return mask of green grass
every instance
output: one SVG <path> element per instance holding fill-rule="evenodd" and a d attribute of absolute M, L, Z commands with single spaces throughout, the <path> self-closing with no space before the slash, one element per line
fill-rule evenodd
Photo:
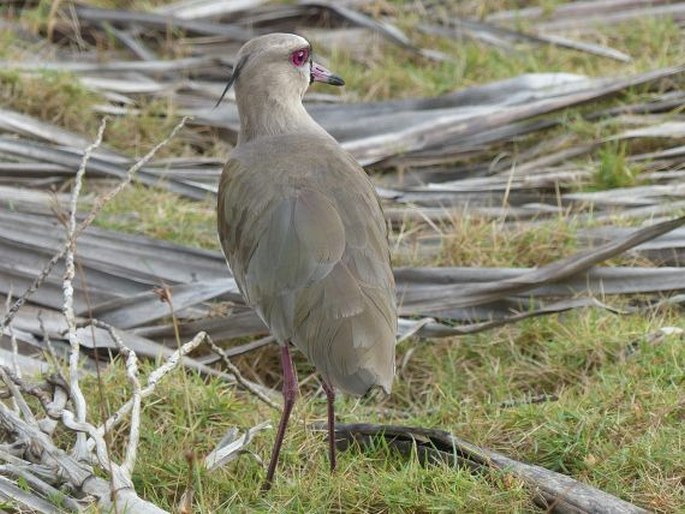
<path fill-rule="evenodd" d="M 219 249 L 216 233 L 216 209 L 214 199 L 200 202 L 179 198 L 176 194 L 160 189 L 149 188 L 141 184 L 135 183 L 120 194 L 103 209 L 98 225 L 104 228 L 134 233 L 143 233 L 149 236 L 188 245 L 209 249 Z"/>
<path fill-rule="evenodd" d="M 684 380 L 685 347 L 682 337 L 670 336 L 651 343 L 646 335 L 665 325 L 685 328 L 681 309 L 666 307 L 624 317 L 591 308 L 530 320 L 482 334 L 444 340 L 409 340 L 398 347 L 398 373 L 392 397 L 383 400 L 340 397 L 336 405 L 340 421 L 390 423 L 438 428 L 520 460 L 565 473 L 653 511 L 675 513 L 685 505 Z M 369 451 L 351 450 L 340 455 L 338 472 L 329 474 L 324 435 L 307 427 L 325 417 L 325 402 L 311 367 L 297 354 L 297 366 L 303 387 L 284 446 L 281 464 L 273 490 L 265 495 L 258 493 L 265 467 L 248 453 L 218 472 L 208 473 L 198 464 L 230 427 L 248 428 L 266 419 L 277 425 L 279 415 L 245 392 L 214 379 L 203 379 L 191 371 L 174 371 L 144 405 L 139 456 L 133 479 L 139 494 L 163 507 L 173 510 L 188 484 L 189 462 L 193 462 L 194 512 L 535 512 L 530 493 L 521 482 L 506 474 L 474 475 L 460 468 L 424 467 L 381 444 Z M 448 53 L 452 59 L 442 63 L 430 62 L 388 45 L 359 61 L 342 49 L 330 56 L 330 67 L 346 78 L 348 96 L 363 100 L 437 95 L 526 72 L 560 71 L 599 76 L 619 76 L 679 63 L 685 51 L 685 38 L 672 20 L 637 20 L 597 35 L 597 40 L 634 55 L 635 61 L 625 64 L 553 47 L 521 46 L 511 53 L 469 41 L 458 43 L 416 34 L 416 43 Z M 427 260 L 403 258 L 396 264 L 458 266 L 539 266 L 579 250 L 578 223 L 563 216 L 531 227 L 516 226 L 503 230 L 502 223 L 457 214 L 438 227 L 442 242 L 439 253 Z M 104 227 L 148 235 L 203 248 L 217 249 L 213 202 L 190 202 L 170 193 L 135 184 L 108 206 L 96 223 Z M 92 138 L 101 118 L 92 108 L 103 99 L 79 86 L 72 76 L 64 73 L 24 74 L 6 70 L 0 73 L 0 98 L 2 104 Z M 130 156 L 141 155 L 166 135 L 175 123 L 175 106 L 167 102 L 138 99 L 139 115 L 131 114 L 110 121 L 104 143 Z M 577 164 L 594 166 L 595 176 L 579 189 L 604 189 L 637 184 L 640 170 L 626 161 L 634 146 L 609 143 Z M 129 395 L 120 362 L 103 373 L 101 384 L 92 379 L 84 385 L 96 422 L 115 410 Z M 585 108 L 564 113 L 563 124 L 546 136 L 569 135 L 566 145 L 602 140 L 621 131 L 620 125 L 584 121 Z M 266 348 L 234 360 L 247 378 L 280 388 L 280 372 L 276 348 Z M 226 156 L 228 146 L 215 140 L 200 148 L 181 135 L 161 155 Z M 469 1 L 454 3 L 459 14 L 481 17 L 499 8 L 531 3 L 509 0 L 492 2 Z M 30 30 L 46 31 L 50 2 L 42 2 L 21 19 Z M 4 34 L 0 36 L 0 55 L 5 59 L 21 59 L 32 51 Z M 259 433 L 249 448 L 266 463 L 275 430 Z M 602 103 L 601 108 L 649 99 L 649 93 L 637 87 L 625 95 Z M 401 19 L 400 26 L 410 29 L 419 19 L 404 10 L 408 1 L 389 2 Z M 541 394 L 554 395 L 557 400 L 503 407 L 501 403 Z M 541 141 L 537 134 L 502 148 L 513 154 Z M 128 428 L 125 424 L 112 435 L 112 449 L 118 457 Z M 117 8 L 130 2 L 98 0 L 90 4 Z M 132 7 L 144 9 L 164 2 L 139 0 Z M 548 11 L 560 2 L 546 1 L 540 4 Z M 611 264 L 630 264 L 631 258 L 616 258 Z M 601 299 L 620 307 L 625 300 Z M 408 228 L 430 232 L 421 223 Z M 102 185 L 88 183 L 90 190 L 99 191 Z"/>
<path fill-rule="evenodd" d="M 599 162 L 595 174 L 594 181 L 598 189 L 610 189 L 622 187 L 629 187 L 636 184 L 637 172 L 633 167 L 628 164 L 626 157 L 626 149 L 625 144 L 615 144 L 605 146 L 599 150 Z"/>
<path fill-rule="evenodd" d="M 685 407 L 682 397 L 685 355 L 682 338 L 673 335 L 652 343 L 644 336 L 660 326 L 684 326 L 680 311 L 661 310 L 650 315 L 619 316 L 591 309 L 536 319 L 490 333 L 450 340 L 405 342 L 399 348 L 398 362 L 402 362 L 392 397 L 381 401 L 341 398 L 336 402 L 340 420 L 391 423 L 440 428 L 512 457 L 570 475 L 623 498 L 662 512 L 675 512 L 685 501 L 684 491 L 678 482 L 685 472 L 682 426 Z M 531 496 L 519 481 L 507 475 L 475 476 L 465 470 L 422 466 L 414 459 L 402 458 L 382 444 L 367 453 L 351 450 L 341 454 L 338 472 L 329 475 L 324 435 L 307 427 L 326 416 L 323 396 L 312 396 L 315 386 L 309 381 L 298 401 L 286 440 L 274 490 L 263 496 L 258 491 L 265 470 L 249 453 L 223 470 L 211 473 L 195 468 L 196 512 L 265 512 L 270 511 L 323 512 L 531 512 Z M 276 426 L 279 416 L 248 394 L 213 379 L 203 380 L 192 372 L 176 371 L 162 383 L 155 396 L 144 408 L 140 456 L 134 477 L 136 487 L 145 497 L 172 509 L 187 486 L 188 453 L 201 460 L 230 426 L 245 428 L 268 419 Z M 237 362 L 249 378 L 270 380 L 277 349 L 271 348 Z M 102 385 L 112 409 L 125 398 L 123 370 L 116 366 L 105 374 Z M 267 462 L 274 430 L 257 436 L 251 450 Z M 559 400 L 504 408 L 502 402 L 542 394 L 557 395 Z M 305 379 L 312 368 L 297 354 L 300 377 Z M 93 381 L 87 389 L 95 403 L 98 384 Z M 249 360 L 261 361 L 260 370 L 252 372 Z M 114 443 L 122 442 L 126 430 L 118 430 Z"/>
<path fill-rule="evenodd" d="M 411 31 L 413 41 L 419 46 L 440 50 L 450 55 L 450 60 L 443 62 L 428 61 L 391 45 L 385 46 L 382 52 L 369 52 L 361 61 L 353 60 L 350 52 L 345 49 L 337 49 L 331 57 L 331 67 L 344 77 L 350 90 L 363 93 L 362 98 L 368 100 L 392 97 L 408 97 L 437 95 L 470 86 L 508 78 L 522 73 L 543 72 L 577 73 L 595 76 L 627 75 L 681 63 L 685 45 L 678 24 L 667 18 L 658 20 L 642 19 L 614 27 L 604 43 L 633 57 L 632 63 L 623 63 L 550 45 L 518 45 L 505 50 L 468 39 L 458 42 Z M 422 20 L 407 15 L 405 25 L 410 26 Z"/>
<path fill-rule="evenodd" d="M 5 106 L 76 133 L 89 137 L 96 133 L 102 117 L 95 109 L 101 98 L 95 93 L 84 88 L 72 74 L 66 72 L 44 71 L 31 74 L 10 70 L 1 70 L 0 75 L 0 102 Z M 163 100 L 140 99 L 135 112 L 110 118 L 103 140 L 104 145 L 133 157 L 141 157 L 169 133 L 178 122 L 174 106 Z M 156 156 L 160 157 L 197 155 L 201 151 L 226 154 L 226 146 L 212 139 L 206 144 L 209 148 L 200 148 L 182 134 L 160 149 Z"/>
<path fill-rule="evenodd" d="M 533 267 L 543 265 L 573 253 L 578 247 L 576 235 L 577 224 L 565 217 L 543 221 L 538 225 L 516 224 L 510 225 L 495 221 L 466 216 L 455 216 L 453 222 L 444 232 L 441 252 L 438 257 L 437 265 L 450 266 L 516 267 Z"/>
<path fill-rule="evenodd" d="M 2 70 L 0 74 L 0 100 L 2 104 L 21 112 L 51 123 L 85 135 L 95 134 L 99 123 L 96 116 L 90 113 L 97 101 L 98 97 L 81 86 L 71 74 L 66 73 L 47 71 L 36 75 L 25 75 L 20 72 L 11 70 Z"/>

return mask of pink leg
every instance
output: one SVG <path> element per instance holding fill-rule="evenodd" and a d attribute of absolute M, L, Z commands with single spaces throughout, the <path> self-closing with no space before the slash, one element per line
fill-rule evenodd
<path fill-rule="evenodd" d="M 335 471 L 336 467 L 336 454 L 335 419 L 334 407 L 335 393 L 335 389 L 324 381 L 322 381 L 323 388 L 327 396 L 328 416 L 329 454 L 329 459 L 331 472 Z"/>
<path fill-rule="evenodd" d="M 298 389 L 297 379 L 294 371 L 288 345 L 287 343 L 281 347 L 281 361 L 283 373 L 283 385 L 282 390 L 284 401 L 283 412 L 280 420 L 275 442 L 273 448 L 265 482 L 262 487 L 262 491 L 268 491 L 271 487 L 277 465 L 282 444 L 290 415 L 292 409 L 297 395 Z"/>

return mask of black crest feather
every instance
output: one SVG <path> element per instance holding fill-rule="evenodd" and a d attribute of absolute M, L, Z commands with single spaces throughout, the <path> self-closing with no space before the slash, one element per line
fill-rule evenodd
<path fill-rule="evenodd" d="M 229 90 L 233 85 L 237 79 L 249 56 L 246 55 L 234 66 L 231 77 L 229 79 L 227 84 L 220 97 L 213 108 L 217 108 Z"/>

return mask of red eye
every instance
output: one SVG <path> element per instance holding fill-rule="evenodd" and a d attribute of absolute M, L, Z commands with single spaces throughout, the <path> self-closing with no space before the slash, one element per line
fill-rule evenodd
<path fill-rule="evenodd" d="M 291 53 L 291 61 L 296 67 L 300 67 L 308 61 L 309 57 L 309 49 L 304 48 Z"/>

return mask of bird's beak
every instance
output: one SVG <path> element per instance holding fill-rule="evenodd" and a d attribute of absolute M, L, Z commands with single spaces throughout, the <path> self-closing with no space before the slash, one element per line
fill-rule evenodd
<path fill-rule="evenodd" d="M 320 82 L 325 83 L 336 86 L 343 86 L 345 83 L 343 79 L 339 76 L 333 73 L 324 67 L 312 61 L 311 64 L 311 70 L 310 83 L 315 82 Z"/>

